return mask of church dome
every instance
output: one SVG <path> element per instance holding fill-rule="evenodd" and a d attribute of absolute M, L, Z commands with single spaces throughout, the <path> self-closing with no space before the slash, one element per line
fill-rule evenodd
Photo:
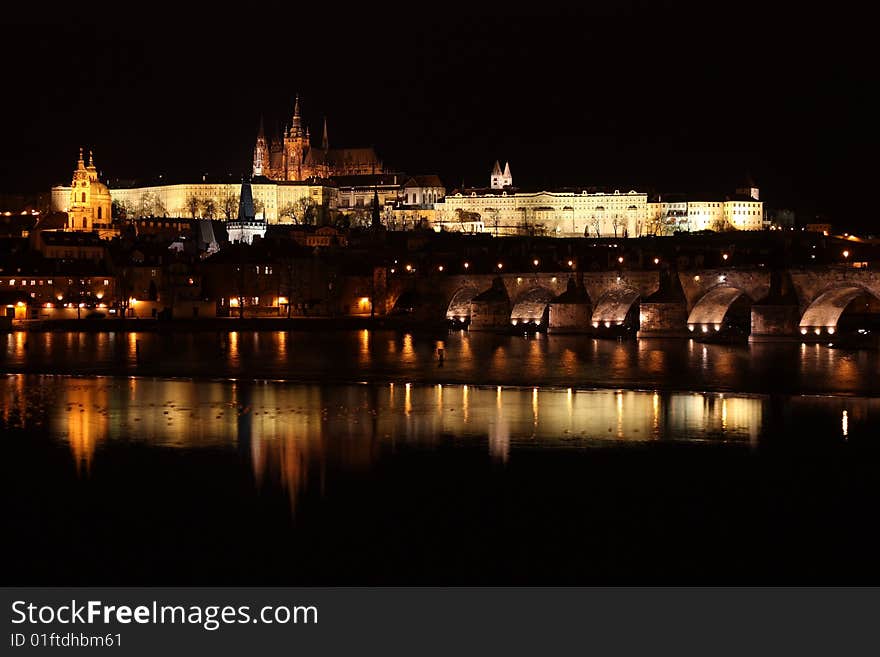
<path fill-rule="evenodd" d="M 105 196 L 109 197 L 110 193 L 109 189 L 105 184 L 98 181 L 92 181 L 90 185 L 90 193 L 94 196 Z"/>

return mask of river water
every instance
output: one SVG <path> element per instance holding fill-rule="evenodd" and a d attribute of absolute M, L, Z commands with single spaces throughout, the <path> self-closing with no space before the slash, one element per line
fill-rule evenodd
<path fill-rule="evenodd" d="M 734 345 L 703 344 L 692 340 L 660 339 L 620 341 L 557 335 L 514 336 L 462 331 L 430 334 L 362 330 L 315 332 L 304 331 L 196 333 L 7 333 L 0 355 L 0 371 L 214 378 L 260 378 L 304 381 L 445 383 L 614 388 L 783 393 L 880 395 L 880 351 L 832 349 L 823 344 L 765 343 Z M 438 361 L 437 349 L 444 349 L 444 363 Z"/>
<path fill-rule="evenodd" d="M 359 331 L 327 333 L 156 334 L 12 333 L 2 354 L 3 478 L 9 489 L 4 582 L 21 584 L 467 584 L 875 582 L 880 574 L 873 521 L 880 498 L 878 355 L 811 345 L 724 346 L 675 341 L 618 342 L 559 336 L 425 335 Z"/>

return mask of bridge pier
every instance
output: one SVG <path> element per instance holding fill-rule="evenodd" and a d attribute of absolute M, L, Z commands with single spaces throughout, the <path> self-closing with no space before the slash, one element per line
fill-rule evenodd
<path fill-rule="evenodd" d="M 689 337 L 687 327 L 688 311 L 685 301 L 659 302 L 643 301 L 640 306 L 638 338 Z"/>
<path fill-rule="evenodd" d="M 796 305 L 788 304 L 754 304 L 751 310 L 751 330 L 749 338 L 749 342 L 780 341 L 787 341 L 800 340 L 801 336 L 798 330 L 800 315 L 799 309 Z"/>
<path fill-rule="evenodd" d="M 551 300 L 549 307 L 549 314 L 548 331 L 555 333 L 592 333 L 591 320 L 593 309 L 589 296 L 583 286 L 577 283 L 573 279 L 569 279 L 566 291 Z"/>
<path fill-rule="evenodd" d="M 511 325 L 511 304 L 505 287 L 501 278 L 496 278 L 493 282 L 492 287 L 476 296 L 470 302 L 470 330 L 508 330 Z"/>
<path fill-rule="evenodd" d="M 550 306 L 549 319 L 549 331 L 553 333 L 592 333 L 591 325 L 592 305 L 588 302 L 552 302 Z"/>

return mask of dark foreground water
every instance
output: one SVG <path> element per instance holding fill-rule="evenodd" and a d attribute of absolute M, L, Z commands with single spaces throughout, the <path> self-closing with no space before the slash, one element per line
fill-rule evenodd
<path fill-rule="evenodd" d="M 3 480 L 5 489 L 3 584 L 387 584 L 880 582 L 880 539 L 875 527 L 880 496 L 879 400 L 862 396 L 806 396 L 606 389 L 389 383 L 356 384 L 8 374 L 0 378 Z M 106 346 L 96 349 L 91 363 L 82 348 L 101 336 L 42 336 L 81 345 L 63 365 L 106 367 Z M 557 364 L 567 359 L 563 348 L 512 338 L 501 345 L 508 360 L 517 349 L 546 349 Z M 715 368 L 732 368 L 720 388 L 747 375 L 718 361 L 700 374 L 671 372 L 662 380 L 674 388 Z M 573 354 L 610 353 L 609 384 L 638 375 L 613 367 L 617 343 L 592 347 L 589 342 Z M 354 345 L 365 339 L 364 353 L 416 349 L 416 344 L 356 335 Z M 645 356 L 640 345 L 624 345 L 626 357 L 669 363 L 703 346 Z M 48 362 L 34 342 L 23 355 L 7 348 L 6 361 Z M 876 385 L 873 372 L 861 374 L 858 355 L 842 381 Z M 538 360 L 507 365 L 514 380 L 527 376 Z M 807 349 L 809 368 L 842 357 Z M 804 369 L 772 373 L 796 382 L 806 376 Z M 232 348 L 242 363 L 249 337 Z M 320 355 L 316 351 L 301 356 L 313 369 Z M 396 375 L 404 378 L 412 361 L 404 361 Z M 484 365 L 499 356 L 470 356 Z M 444 372 L 462 373 L 448 361 Z M 342 356 L 324 352 L 330 364 Z"/>

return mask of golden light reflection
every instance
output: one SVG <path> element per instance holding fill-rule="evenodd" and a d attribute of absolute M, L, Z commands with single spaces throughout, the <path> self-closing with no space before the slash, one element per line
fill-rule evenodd
<path fill-rule="evenodd" d="M 367 329 L 362 329 L 358 334 L 359 347 L 358 358 L 359 365 L 364 366 L 368 365 L 370 361 L 370 331 Z"/>
<path fill-rule="evenodd" d="M 239 331 L 231 331 L 228 335 L 228 359 L 231 364 L 237 365 L 239 361 Z"/>
<path fill-rule="evenodd" d="M 463 385 L 462 390 L 463 419 L 465 424 L 467 424 L 469 419 L 469 389 L 467 385 Z"/>
<path fill-rule="evenodd" d="M 624 434 L 623 427 L 623 393 L 619 391 L 615 394 L 616 400 L 616 408 L 617 430 L 617 437 L 622 439 Z"/>
<path fill-rule="evenodd" d="M 402 356 L 405 362 L 414 362 L 415 358 L 415 351 L 413 345 L 413 335 L 407 332 L 403 337 Z"/>
<path fill-rule="evenodd" d="M 538 410 L 539 410 L 538 399 L 538 388 L 534 387 L 532 393 L 532 405 L 533 423 L 535 427 L 537 427 L 539 415 Z"/>
<path fill-rule="evenodd" d="M 841 424 L 843 437 L 846 438 L 848 437 L 848 414 L 847 410 L 842 410 Z"/>
<path fill-rule="evenodd" d="M 277 334 L 277 355 L 282 359 L 287 360 L 287 353 L 288 331 L 278 331 Z"/>
<path fill-rule="evenodd" d="M 65 403 L 67 437 L 78 475 L 90 474 L 93 459 L 98 443 L 106 437 L 108 429 L 107 389 L 104 385 L 88 386 L 79 386 L 75 385 L 68 388 Z"/>
<path fill-rule="evenodd" d="M 0 405 L 4 428 L 44 418 L 55 439 L 68 444 L 77 470 L 86 473 L 96 467 L 95 455 L 102 445 L 117 440 L 133 440 L 165 448 L 226 449 L 243 454 L 251 463 L 256 486 L 282 486 L 294 504 L 315 477 L 307 476 L 327 468 L 370 468 L 383 455 L 383 444 L 435 445 L 445 440 L 474 441 L 487 447 L 492 458 L 504 462 L 513 457 L 518 444 L 583 447 L 599 441 L 700 440 L 748 441 L 760 434 L 766 399 L 759 397 L 639 391 L 553 389 L 460 385 L 462 409 L 457 409 L 458 392 L 445 385 L 406 384 L 403 398 L 394 399 L 394 387 L 356 386 L 320 386 L 283 383 L 168 380 L 147 378 L 91 379 L 13 375 L 0 379 L 4 391 Z M 853 406 L 841 418 L 843 434 L 848 434 L 848 418 L 860 406 Z M 51 403 L 54 395 L 64 403 Z M 833 407 L 834 418 L 841 408 Z"/>

